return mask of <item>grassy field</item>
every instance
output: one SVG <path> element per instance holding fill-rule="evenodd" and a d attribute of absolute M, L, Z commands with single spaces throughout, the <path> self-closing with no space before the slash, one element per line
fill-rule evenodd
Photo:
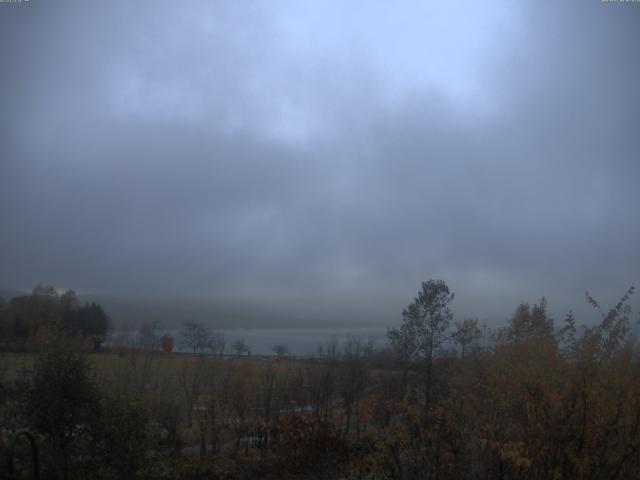
<path fill-rule="evenodd" d="M 215 357 L 166 353 L 129 352 L 124 354 L 112 353 L 89 353 L 88 357 L 91 363 L 95 366 L 98 376 L 129 368 L 133 365 L 143 363 L 147 366 L 151 365 L 167 374 L 176 374 L 182 369 L 202 362 L 210 366 L 235 366 L 248 363 L 254 365 L 259 369 L 267 365 L 277 365 L 278 369 L 299 365 L 299 361 L 286 359 L 274 360 L 258 356 L 241 358 L 226 358 L 222 360 Z M 27 352 L 0 352 L 0 379 L 11 380 L 22 378 L 31 371 L 38 354 Z"/>
<path fill-rule="evenodd" d="M 150 410 L 157 410 L 171 405 L 175 412 L 178 432 L 187 450 L 198 443 L 199 427 L 202 405 L 210 405 L 212 395 L 220 396 L 221 410 L 227 410 L 225 415 L 235 416 L 233 404 L 246 402 L 247 408 L 255 409 L 261 397 L 261 392 L 270 377 L 277 378 L 281 385 L 287 382 L 293 372 L 299 371 L 303 365 L 299 361 L 266 359 L 260 357 L 223 359 L 204 356 L 129 351 L 125 353 L 90 353 L 87 357 L 94 370 L 97 385 L 102 392 L 139 399 Z M 38 357 L 37 353 L 1 352 L 0 357 L 0 382 L 14 382 L 28 379 L 33 373 L 35 363 Z"/>
<path fill-rule="evenodd" d="M 22 353 L 16 353 L 0 352 L 0 381 L 13 381 L 25 378 L 32 369 L 34 361 L 36 357 L 34 354 Z"/>

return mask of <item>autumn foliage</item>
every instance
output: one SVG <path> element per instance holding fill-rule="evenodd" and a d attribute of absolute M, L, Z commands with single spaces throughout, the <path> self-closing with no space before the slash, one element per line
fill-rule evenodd
<path fill-rule="evenodd" d="M 442 374 L 436 388 L 437 400 L 427 412 L 416 410 L 404 402 L 404 420 L 386 429 L 372 456 L 388 478 L 513 478 L 540 479 L 635 478 L 640 464 L 640 382 L 639 355 L 629 334 L 629 310 L 625 303 L 634 290 L 630 289 L 617 306 L 602 315 L 601 323 L 578 334 L 572 314 L 567 317 L 564 328 L 555 330 L 553 320 L 548 316 L 544 300 L 531 308 L 525 304 L 518 307 L 507 327 L 491 332 L 487 345 L 459 358 L 439 358 L 437 368 Z"/>
<path fill-rule="evenodd" d="M 161 339 L 161 346 L 162 350 L 166 353 L 170 353 L 174 350 L 175 343 L 174 338 L 169 335 L 164 335 Z"/>
<path fill-rule="evenodd" d="M 587 293 L 587 300 L 598 316 L 596 324 L 580 327 L 572 312 L 557 324 L 549 314 L 546 301 L 518 305 L 506 325 L 493 329 L 472 318 L 455 321 L 451 307 L 454 296 L 443 281 L 428 281 L 402 314 L 399 325 L 389 330 L 389 346 L 375 350 L 372 342 L 353 337 L 341 344 L 335 339 L 321 346 L 316 357 L 302 360 L 241 357 L 160 355 L 150 350 L 133 351 L 114 359 L 114 372 L 92 368 L 84 352 L 42 354 L 34 379 L 12 384 L 0 379 L 0 418 L 9 429 L 28 424 L 38 430 L 50 473 L 56 471 L 59 450 L 64 452 L 69 472 L 91 467 L 93 478 L 232 478 L 444 479 L 449 480 L 528 479 L 635 479 L 640 468 L 640 355 L 630 324 L 632 287 L 612 309 L 605 310 Z M 32 338 L 33 346 L 45 345 L 46 329 Z M 166 336 L 160 341 L 165 352 L 173 350 L 173 338 Z M 66 417 L 64 405 L 71 405 L 80 419 Z M 78 389 L 57 387 L 67 383 L 86 387 L 86 396 Z M 52 417 L 49 404 L 57 407 Z"/>

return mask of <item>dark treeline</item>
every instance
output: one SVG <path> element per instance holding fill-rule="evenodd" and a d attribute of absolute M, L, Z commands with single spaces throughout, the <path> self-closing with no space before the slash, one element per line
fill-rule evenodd
<path fill-rule="evenodd" d="M 455 297 L 443 281 L 424 281 L 417 296 L 402 313 L 401 321 L 388 331 L 388 349 L 374 350 L 370 341 L 353 337 L 340 345 L 336 340 L 321 346 L 318 357 L 304 361 L 248 359 L 227 362 L 210 356 L 179 357 L 169 349 L 133 349 L 118 355 L 87 355 L 71 335 L 94 335 L 78 318 L 49 338 L 27 372 L 17 375 L 7 366 L 0 370 L 0 454 L 5 457 L 12 432 L 27 426 L 35 434 L 42 453 L 42 478 L 177 478 L 181 479 L 250 478 L 467 479 L 635 479 L 640 468 L 640 356 L 630 332 L 630 289 L 613 308 L 605 311 L 591 295 L 586 297 L 601 319 L 596 326 L 579 328 L 571 312 L 560 322 L 553 322 L 544 299 L 534 305 L 519 305 L 505 327 L 490 329 L 473 319 L 455 320 L 451 307 Z M 195 323 L 185 324 L 182 337 L 196 353 L 206 336 Z M 43 310 L 30 325 L 44 325 L 57 315 Z M 15 307 L 13 300 L 2 306 L 3 315 L 16 325 L 16 313 L 5 313 Z M 19 451 L 17 469 L 29 470 L 25 452 Z M 48 305 L 59 310 L 60 298 Z"/>
<path fill-rule="evenodd" d="M 51 336 L 58 332 L 68 336 L 75 336 L 84 342 L 85 348 L 98 350 L 106 337 L 109 327 L 109 319 L 102 307 L 94 302 L 81 303 L 73 290 L 58 291 L 54 287 L 38 285 L 30 295 L 16 296 L 7 301 L 0 297 L 0 348 L 7 350 L 38 350 L 47 344 Z"/>

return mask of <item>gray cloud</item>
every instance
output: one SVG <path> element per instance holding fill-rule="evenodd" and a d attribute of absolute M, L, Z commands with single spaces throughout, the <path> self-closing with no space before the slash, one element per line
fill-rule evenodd
<path fill-rule="evenodd" d="M 290 2 L 242 4 L 223 2 L 29 2 L 0 8 L 0 40 L 4 48 L 0 81 L 0 286 L 25 289 L 41 281 L 105 295 L 270 305 L 277 316 L 391 324 L 425 278 L 442 277 L 455 288 L 458 315 L 505 318 L 518 302 L 546 295 L 557 313 L 580 306 L 587 287 L 607 304 L 638 280 L 640 223 L 638 216 L 640 73 L 636 49 L 640 35 L 640 9 L 633 4 L 528 2 L 517 7 L 510 2 L 407 3 L 397 7 L 322 2 L 308 11 Z"/>

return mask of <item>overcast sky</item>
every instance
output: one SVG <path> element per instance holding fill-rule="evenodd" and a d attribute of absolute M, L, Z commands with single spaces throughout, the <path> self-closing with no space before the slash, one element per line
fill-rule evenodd
<path fill-rule="evenodd" d="M 456 316 L 506 319 L 520 300 L 533 302 L 544 294 L 558 317 L 570 307 L 582 312 L 587 288 L 608 307 L 632 284 L 640 286 L 640 3 L 577 1 L 413 1 L 409 2 L 335 1 L 32 1 L 0 6 L 0 289 L 31 289 L 38 281 L 97 295 L 265 305 L 292 318 L 394 324 L 424 279 L 443 278 L 456 293 Z"/>

